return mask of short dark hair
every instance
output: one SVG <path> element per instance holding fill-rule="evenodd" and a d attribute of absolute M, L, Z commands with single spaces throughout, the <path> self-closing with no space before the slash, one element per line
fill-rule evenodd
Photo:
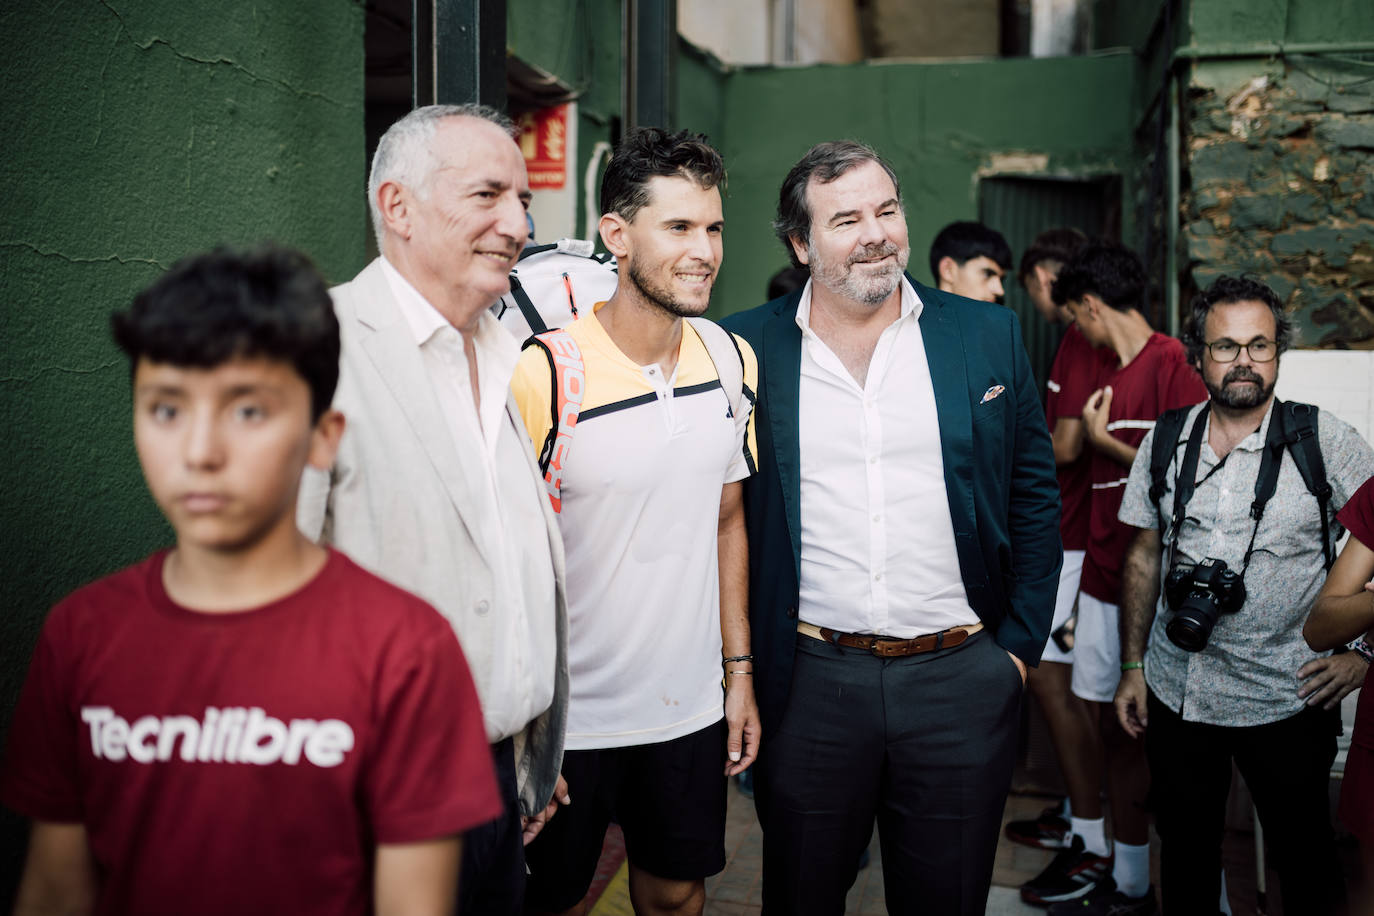
<path fill-rule="evenodd" d="M 1087 236 L 1077 228 L 1069 227 L 1059 227 L 1045 230 L 1037 235 L 1023 253 L 1018 270 L 1018 279 L 1024 284 L 1036 266 L 1047 261 L 1055 261 L 1062 265 L 1066 263 L 1083 247 L 1088 243 Z"/>
<path fill-rule="evenodd" d="M 795 236 L 808 246 L 812 217 L 806 196 L 810 181 L 814 179 L 823 184 L 833 181 L 852 169 L 870 162 L 879 164 L 891 179 L 899 204 L 901 200 L 900 182 L 892 166 L 870 147 L 856 141 L 845 140 L 824 142 L 814 146 L 794 165 L 785 178 L 780 189 L 778 209 L 773 225 L 776 234 L 786 250 L 792 265 L 798 268 L 805 267 L 792 248 L 791 238 Z"/>
<path fill-rule="evenodd" d="M 1146 280 L 1141 259 L 1134 252 L 1115 242 L 1098 240 L 1085 245 L 1061 269 L 1052 288 L 1052 300 L 1059 305 L 1081 300 L 1085 295 L 1092 294 L 1117 311 L 1142 308 Z"/>
<path fill-rule="evenodd" d="M 1293 325 L 1282 303 L 1272 289 L 1265 284 L 1249 277 L 1224 275 L 1219 277 L 1208 287 L 1197 294 L 1192 301 L 1190 311 L 1185 317 L 1181 335 L 1189 361 L 1200 366 L 1203 352 L 1206 346 L 1205 329 L 1207 318 L 1216 305 L 1240 302 L 1257 301 L 1268 306 L 1274 318 L 1276 327 L 1275 336 L 1277 353 L 1281 354 L 1290 348 L 1294 333 Z"/>
<path fill-rule="evenodd" d="M 269 245 L 248 249 L 222 248 L 180 259 L 169 271 L 135 297 L 129 309 L 112 314 L 111 323 L 116 344 L 128 355 L 132 374 L 141 360 L 183 367 L 210 369 L 239 357 L 260 357 L 289 364 L 310 388 L 312 421 L 318 420 L 331 403 L 338 379 L 340 348 L 339 327 L 325 283 L 308 258 L 295 250 Z"/>
<path fill-rule="evenodd" d="M 1001 233 L 977 221 L 956 221 L 943 227 L 932 242 L 929 254 L 929 263 L 934 283 L 939 281 L 938 264 L 945 257 L 950 257 L 960 266 L 977 257 L 988 257 L 1005 271 L 1011 270 L 1013 263 L 1010 247 Z"/>
<path fill-rule="evenodd" d="M 600 194 L 600 205 L 602 214 L 615 213 L 631 222 L 639 210 L 649 204 L 648 182 L 655 177 L 683 177 L 692 179 L 704 190 L 721 186 L 725 180 L 725 169 L 722 157 L 710 144 L 706 135 L 683 130 L 673 134 L 656 127 L 641 127 L 633 130 L 622 139 L 609 162 L 603 177 Z"/>

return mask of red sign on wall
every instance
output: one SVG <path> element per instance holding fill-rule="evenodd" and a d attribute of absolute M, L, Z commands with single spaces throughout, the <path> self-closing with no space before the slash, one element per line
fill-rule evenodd
<path fill-rule="evenodd" d="M 562 189 L 566 185 L 568 116 L 568 105 L 564 104 L 528 113 L 520 117 L 518 124 L 520 131 L 518 141 L 526 163 L 531 189 Z"/>

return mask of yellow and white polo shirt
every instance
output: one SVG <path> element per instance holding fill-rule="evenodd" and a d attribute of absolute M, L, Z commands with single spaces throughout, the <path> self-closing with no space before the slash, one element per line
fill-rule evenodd
<path fill-rule="evenodd" d="M 704 342 L 686 321 L 674 377 L 665 379 L 658 365 L 643 367 L 630 360 L 610 339 L 593 311 L 565 327 L 580 348 L 585 369 L 585 394 L 563 469 L 560 525 L 566 552 L 571 695 L 565 747 L 576 750 L 638 745 L 670 740 L 700 730 L 722 718 L 721 645 L 716 535 L 722 486 L 749 476 L 756 448 L 752 414 L 736 417 Z M 523 351 L 511 384 L 515 399 L 537 453 L 550 431 L 552 384 L 548 354 L 536 345 Z M 758 364 L 749 345 L 736 337 L 744 363 L 744 384 L 755 390 Z"/>

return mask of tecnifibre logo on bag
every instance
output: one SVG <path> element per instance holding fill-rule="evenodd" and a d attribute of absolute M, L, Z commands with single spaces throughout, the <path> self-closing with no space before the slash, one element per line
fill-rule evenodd
<path fill-rule="evenodd" d="M 82 706 L 81 720 L 89 726 L 92 751 L 97 759 L 121 762 L 151 763 L 169 761 L 175 755 L 186 762 L 268 765 L 278 763 L 297 766 L 302 760 L 322 768 L 338 766 L 354 747 L 355 735 L 348 723 L 335 719 L 293 719 L 288 722 L 267 715 L 261 707 L 207 707 L 201 720 L 185 715 L 161 716 L 145 715 L 130 722 L 106 706 Z"/>

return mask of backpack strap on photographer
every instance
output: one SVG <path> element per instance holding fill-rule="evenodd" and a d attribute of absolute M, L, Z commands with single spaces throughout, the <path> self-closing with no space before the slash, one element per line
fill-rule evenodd
<path fill-rule="evenodd" d="M 1262 518 L 1265 507 L 1276 491 L 1277 481 L 1283 452 L 1289 441 L 1286 432 L 1286 425 L 1283 421 L 1283 404 L 1276 401 L 1268 431 L 1254 488 L 1254 498 L 1251 505 L 1251 517 L 1258 523 Z"/>
<path fill-rule="evenodd" d="M 1324 567 L 1328 572 L 1334 560 L 1334 546 L 1331 542 L 1329 529 L 1332 489 L 1327 479 L 1316 426 L 1318 408 L 1307 404 L 1275 400 L 1260 469 L 1255 484 L 1255 499 L 1250 510 L 1257 529 L 1266 504 L 1275 492 L 1284 450 L 1290 453 L 1307 489 L 1317 499 L 1321 523 L 1320 536 L 1322 544 Z M 1254 543 L 1254 534 L 1246 554 L 1247 565 Z"/>
<path fill-rule="evenodd" d="M 1333 490 L 1327 478 L 1317 427 L 1318 408 L 1313 405 L 1291 401 L 1285 402 L 1276 400 L 1271 428 L 1277 421 L 1282 423 L 1283 441 L 1291 455 L 1308 491 L 1317 499 L 1320 515 L 1324 568 L 1329 571 L 1335 559 L 1335 548 L 1330 535 L 1330 506 Z"/>
<path fill-rule="evenodd" d="M 1283 403 L 1276 400 L 1268 429 L 1254 488 L 1254 498 L 1251 505 L 1251 516 L 1254 521 L 1251 538 L 1245 553 L 1242 569 L 1242 576 L 1248 567 L 1252 555 L 1259 526 L 1267 503 L 1275 493 L 1284 450 L 1289 443 L 1283 418 Z"/>
<path fill-rule="evenodd" d="M 1189 407 L 1180 407 L 1165 411 L 1157 420 L 1154 427 L 1153 442 L 1150 459 L 1150 479 L 1149 500 L 1156 509 L 1161 537 L 1167 531 L 1166 520 L 1160 507 L 1160 501 L 1168 487 L 1168 469 L 1174 457 Z M 1176 512 L 1179 504 L 1176 498 L 1175 507 Z"/>
<path fill-rule="evenodd" d="M 1160 525 L 1161 537 L 1171 541 L 1176 537 L 1184 519 L 1187 504 L 1194 492 L 1202 441 L 1207 424 L 1209 408 L 1205 406 L 1198 413 L 1189 431 L 1188 439 L 1176 478 L 1172 516 L 1168 528 L 1164 526 L 1162 516 Z M 1176 450 L 1178 438 L 1190 407 L 1169 410 L 1157 421 L 1151 455 L 1152 484 L 1150 494 L 1159 514 L 1159 499 L 1167 488 L 1165 476 L 1169 462 Z M 1158 447 L 1163 432 L 1165 441 L 1173 443 L 1173 447 L 1160 451 Z"/>

